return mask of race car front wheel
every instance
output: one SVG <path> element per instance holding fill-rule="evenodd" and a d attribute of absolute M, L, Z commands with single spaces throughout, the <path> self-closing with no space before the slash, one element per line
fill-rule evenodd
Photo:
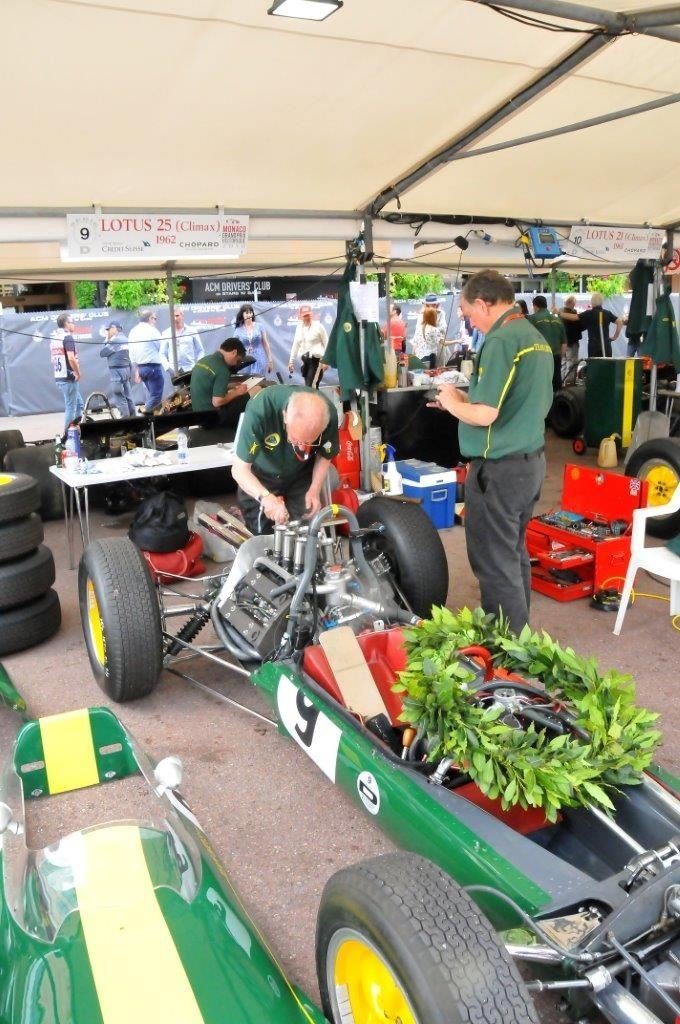
<path fill-rule="evenodd" d="M 79 570 L 79 597 L 81 620 L 90 662 L 97 683 L 115 702 L 125 702 L 148 695 L 155 687 L 162 668 L 162 628 L 159 604 L 147 564 L 134 544 L 126 538 L 94 542 L 87 547 L 81 559 Z"/>
<path fill-rule="evenodd" d="M 625 471 L 626 475 L 640 478 L 648 483 L 648 506 L 660 506 L 668 503 L 674 495 L 676 488 L 680 483 L 680 440 L 672 438 L 656 438 L 643 443 L 633 453 L 626 464 Z M 647 530 L 650 535 L 665 539 L 675 536 L 680 530 L 680 511 L 669 515 L 647 519 Z"/>
<path fill-rule="evenodd" d="M 449 578 L 446 554 L 439 533 L 425 512 L 417 505 L 387 497 L 374 497 L 362 504 L 356 514 L 360 527 L 368 527 L 376 523 L 382 527 L 382 533 L 367 540 L 365 550 L 369 559 L 378 554 L 385 555 L 395 580 L 414 613 L 423 617 L 430 617 L 432 605 L 445 605 L 447 597 Z"/>
<path fill-rule="evenodd" d="M 536 1010 L 516 968 L 488 920 L 453 880 L 430 861 L 410 853 L 396 853 L 367 861 L 334 874 L 324 889 L 317 923 L 316 946 L 317 971 L 324 1011 L 333 1024 L 349 1020 L 369 1024 L 400 1021 L 404 1024 L 463 1024 L 472 1020 L 482 1024 L 537 1024 Z"/>

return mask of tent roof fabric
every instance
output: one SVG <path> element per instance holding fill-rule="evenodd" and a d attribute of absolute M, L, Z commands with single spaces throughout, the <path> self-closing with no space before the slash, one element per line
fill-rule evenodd
<path fill-rule="evenodd" d="M 5 0 L 3 7 L 3 185 L 0 214 L 67 212 L 100 206 L 106 210 L 185 209 L 324 214 L 362 211 L 385 189 L 469 130 L 581 45 L 594 26 L 535 14 L 531 17 L 584 32 L 556 32 L 521 24 L 471 0 L 349 0 L 327 21 L 316 23 L 267 16 L 268 0 Z M 631 118 L 488 155 L 456 160 L 433 171 L 400 197 L 402 211 L 526 219 L 668 225 L 680 220 L 678 106 L 672 105 Z M 642 35 L 619 37 L 473 144 L 471 150 L 673 95 L 679 50 L 674 42 Z M 46 240 L 40 243 L 0 242 L 0 273 L 58 270 L 58 246 Z M 629 13 L 639 6 L 625 0 L 590 0 L 588 7 Z M 260 243 L 245 258 L 254 264 L 274 260 L 276 254 Z M 307 241 L 297 255 L 312 259 L 320 247 Z M 670 0 L 654 0 L 654 10 L 674 6 Z M 321 246 L 327 258 L 343 247 Z"/>

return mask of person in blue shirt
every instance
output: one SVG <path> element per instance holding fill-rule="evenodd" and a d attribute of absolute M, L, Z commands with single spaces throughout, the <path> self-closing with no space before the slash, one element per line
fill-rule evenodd
<path fill-rule="evenodd" d="M 113 403 L 123 417 L 137 415 L 131 389 L 133 372 L 129 352 L 128 338 L 123 334 L 121 324 L 112 320 L 104 329 L 106 340 L 100 351 L 100 357 L 106 358 L 112 385 L 111 395 Z"/>

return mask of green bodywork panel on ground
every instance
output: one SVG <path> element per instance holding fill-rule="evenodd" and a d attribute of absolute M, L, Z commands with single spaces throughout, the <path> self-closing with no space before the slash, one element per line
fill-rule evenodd
<path fill-rule="evenodd" d="M 357 805 L 369 811 L 377 823 L 403 848 L 422 855 L 437 864 L 461 885 L 485 884 L 504 892 L 530 914 L 549 904 L 551 897 L 515 864 L 503 856 L 456 816 L 455 808 L 467 803 L 441 787 L 428 785 L 421 776 L 384 754 L 358 724 L 354 728 L 343 713 L 321 697 L 289 665 L 269 662 L 253 675 L 253 682 L 267 697 L 280 723 L 279 727 L 296 742 L 333 782 L 346 791 Z M 497 927 L 506 927 L 518 920 L 506 906 L 493 898 L 481 897 L 478 901 Z"/>

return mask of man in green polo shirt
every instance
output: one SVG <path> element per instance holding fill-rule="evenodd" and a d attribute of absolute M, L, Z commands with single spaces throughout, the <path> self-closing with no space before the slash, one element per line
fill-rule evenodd
<path fill-rule="evenodd" d="M 230 386 L 231 374 L 238 370 L 245 355 L 245 348 L 242 342 L 234 338 L 230 338 L 223 342 L 218 350 L 210 355 L 202 357 L 195 365 L 192 371 L 190 384 L 192 410 L 197 411 L 206 411 L 217 410 L 220 426 L 234 426 L 247 400 L 247 387 L 245 383 Z"/>
<path fill-rule="evenodd" d="M 514 290 L 505 277 L 491 270 L 475 274 L 465 284 L 461 299 L 462 312 L 486 338 L 477 355 L 468 395 L 449 384 L 439 386 L 437 405 L 459 419 L 459 439 L 462 455 L 470 460 L 465 487 L 466 546 L 471 567 L 479 582 L 482 606 L 487 613 L 503 613 L 517 634 L 529 620 L 530 592 L 530 564 L 525 545 L 525 533 L 545 475 L 544 421 L 552 402 L 553 361 L 551 347 L 514 306 Z"/>
<path fill-rule="evenodd" d="M 264 389 L 249 401 L 239 430 L 232 474 L 238 486 L 237 500 L 249 529 L 256 534 L 271 532 L 274 524 L 283 524 L 290 518 L 299 518 L 306 513 L 313 514 L 321 508 L 321 487 L 327 475 L 331 459 L 339 452 L 337 412 L 331 402 L 313 388 L 279 385 Z"/>
<path fill-rule="evenodd" d="M 565 327 L 561 319 L 548 311 L 546 297 L 540 294 L 535 296 L 532 303 L 534 311 L 528 318 L 551 347 L 554 365 L 552 386 L 554 393 L 561 388 L 561 374 L 562 358 L 566 351 L 567 341 Z"/>

